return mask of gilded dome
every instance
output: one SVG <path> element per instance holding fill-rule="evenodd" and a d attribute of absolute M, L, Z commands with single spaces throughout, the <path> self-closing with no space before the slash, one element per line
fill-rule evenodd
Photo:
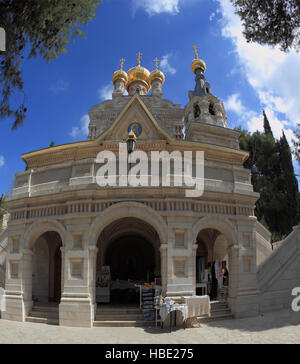
<path fill-rule="evenodd" d="M 146 86 L 147 90 L 148 91 L 149 91 L 151 87 L 150 78 L 150 74 L 149 70 L 139 65 L 133 68 L 132 68 L 127 72 L 128 76 L 127 89 L 129 89 L 130 85 L 134 82 L 138 81 L 143 83 Z"/>
<path fill-rule="evenodd" d="M 199 68 L 201 68 L 204 73 L 206 70 L 206 65 L 204 61 L 202 59 L 196 58 L 192 63 L 191 68 L 193 73 L 196 73 L 196 70 Z"/>
<path fill-rule="evenodd" d="M 116 71 L 114 74 L 112 78 L 112 82 L 115 83 L 116 80 L 120 79 L 126 84 L 128 80 L 128 75 L 125 71 L 120 69 L 121 70 Z"/>
<path fill-rule="evenodd" d="M 157 78 L 161 81 L 162 85 L 165 81 L 165 77 L 164 73 L 160 71 L 157 69 L 153 71 L 152 71 L 150 75 L 150 82 L 152 85 L 153 80 Z"/>

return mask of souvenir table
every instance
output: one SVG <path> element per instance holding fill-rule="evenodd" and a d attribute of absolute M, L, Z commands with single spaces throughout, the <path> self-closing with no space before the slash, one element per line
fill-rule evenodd
<path fill-rule="evenodd" d="M 176 328 L 176 312 L 179 311 L 182 313 L 184 325 L 184 329 L 186 328 L 187 310 L 187 305 L 185 304 L 172 303 L 167 302 L 169 303 L 164 303 L 161 307 L 157 307 L 155 308 L 160 310 L 159 311 L 161 319 L 161 326 L 163 327 L 164 322 L 169 314 L 170 314 L 170 332 L 172 331 L 173 313 L 175 316 L 175 320 L 174 324 Z"/>
<path fill-rule="evenodd" d="M 187 307 L 187 318 L 205 316 L 206 314 L 209 318 L 211 315 L 211 307 L 210 300 L 209 296 L 185 296 L 183 298 Z"/>

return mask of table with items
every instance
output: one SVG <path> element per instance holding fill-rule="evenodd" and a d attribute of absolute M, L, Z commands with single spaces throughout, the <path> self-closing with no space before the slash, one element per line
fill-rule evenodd
<path fill-rule="evenodd" d="M 211 315 L 211 310 L 210 297 L 206 295 L 207 296 L 184 296 L 183 298 L 187 307 L 187 318 L 206 316 L 210 317 Z"/>
<path fill-rule="evenodd" d="M 164 322 L 169 314 L 170 314 L 170 331 L 172 331 L 173 315 L 175 315 L 174 318 L 174 324 L 176 328 L 176 312 L 179 311 L 182 313 L 183 321 L 184 325 L 184 329 L 186 328 L 187 310 L 187 306 L 186 304 L 182 304 L 176 303 L 172 299 L 166 298 L 162 306 L 156 306 L 156 309 L 160 311 L 159 312 L 161 319 L 161 327 L 163 327 L 164 323 Z"/>
<path fill-rule="evenodd" d="M 158 311 L 161 319 L 161 327 L 163 328 L 165 319 L 170 315 L 170 331 L 172 331 L 173 320 L 174 318 L 174 324 L 176 327 L 176 312 L 179 311 L 182 313 L 184 328 L 186 328 L 186 322 L 188 318 L 191 318 L 203 316 L 211 317 L 211 305 L 209 296 L 187 296 L 182 298 L 185 303 L 177 303 L 170 298 L 165 298 L 161 306 L 155 305 L 156 313 L 156 326 L 158 322 Z"/>

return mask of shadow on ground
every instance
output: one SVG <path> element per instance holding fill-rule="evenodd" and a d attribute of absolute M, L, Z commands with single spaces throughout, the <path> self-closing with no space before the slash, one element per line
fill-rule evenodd
<path fill-rule="evenodd" d="M 281 310 L 254 317 L 240 319 L 236 319 L 216 321 L 201 323 L 199 329 L 202 327 L 221 328 L 229 330 L 237 330 L 243 332 L 260 332 L 274 329 L 278 329 L 290 326 L 299 326 L 300 331 L 300 312 L 294 312 L 290 310 Z M 162 329 L 158 327 L 148 327 L 144 328 L 145 332 L 152 334 L 165 334 L 170 332 L 169 325 L 164 325 L 166 326 Z M 175 329 L 175 327 L 172 328 L 172 332 L 179 331 L 184 329 L 182 325 L 178 325 Z M 187 330 L 192 330 L 196 328 L 187 328 Z"/>

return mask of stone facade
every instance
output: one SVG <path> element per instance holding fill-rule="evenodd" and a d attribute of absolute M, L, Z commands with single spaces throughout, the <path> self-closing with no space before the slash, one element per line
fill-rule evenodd
<path fill-rule="evenodd" d="M 59 321 L 61 325 L 91 327 L 95 318 L 97 274 L 105 263 L 105 253 L 112 242 L 130 233 L 150 243 L 154 251 L 154 267 L 161 277 L 164 296 L 177 297 L 196 294 L 196 257 L 201 240 L 209 261 L 227 259 L 229 267 L 229 285 L 228 304 L 235 317 L 241 317 L 258 315 L 262 301 L 267 302 L 267 294 L 260 296 L 261 273 L 264 267 L 263 262 L 271 254 L 270 235 L 257 221 L 254 215 L 254 206 L 259 196 L 253 190 L 249 171 L 242 166 L 248 154 L 238 149 L 238 132 L 228 129 L 224 107 L 221 101 L 211 94 L 210 87 L 205 83 L 207 94 L 200 96 L 190 93 L 190 101 L 185 109 L 162 98 L 162 77 L 155 73 L 152 82 L 154 94 L 148 96 L 144 70 L 139 81 L 140 71 L 128 87 L 129 96 L 124 96 L 126 76 L 123 70 L 113 76 L 115 88 L 112 99 L 94 107 L 90 112 L 89 141 L 55 147 L 23 155 L 28 170 L 16 175 L 15 187 L 8 199 L 10 218 L 6 234 L 8 241 L 6 256 L 6 311 L 1 317 L 12 320 L 24 321 L 32 308 L 35 299 L 59 301 Z M 186 198 L 184 187 L 100 187 L 97 183 L 97 172 L 100 167 L 96 157 L 100 151 L 109 150 L 115 152 L 118 160 L 125 157 L 119 154 L 119 143 L 126 142 L 130 123 L 138 123 L 142 131 L 138 137 L 136 148 L 150 155 L 151 151 L 204 151 L 205 159 L 204 194 L 198 198 Z M 169 172 L 172 180 L 176 171 L 172 167 Z M 61 260 L 61 271 L 57 270 L 57 259 Z M 54 293 L 59 291 L 62 295 L 57 299 Z M 140 85 L 144 86 L 137 92 L 133 91 Z M 182 135 L 185 121 L 186 135 Z"/>

